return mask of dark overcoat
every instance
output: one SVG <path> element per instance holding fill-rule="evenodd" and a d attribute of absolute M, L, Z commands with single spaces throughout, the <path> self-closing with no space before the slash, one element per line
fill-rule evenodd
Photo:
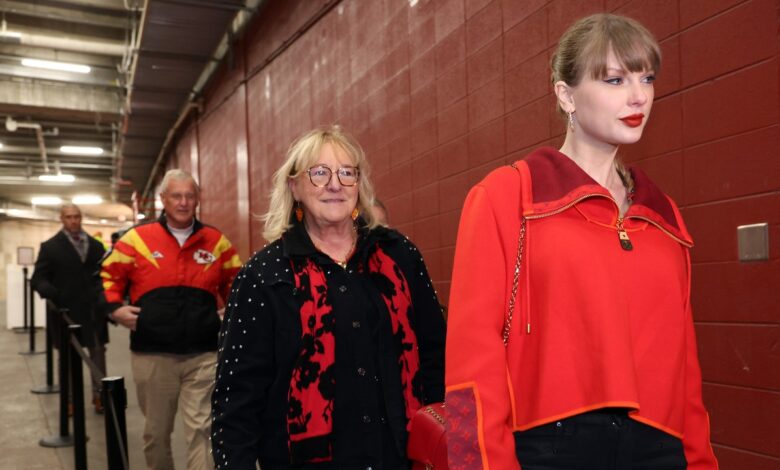
<path fill-rule="evenodd" d="M 69 316 L 74 322 L 82 325 L 82 333 L 81 342 L 83 346 L 91 347 L 97 343 L 104 344 L 108 341 L 107 317 L 96 307 L 102 290 L 99 275 L 100 262 L 105 252 L 103 244 L 88 235 L 88 249 L 86 259 L 83 263 L 76 249 L 62 230 L 53 237 L 42 243 L 31 281 L 32 286 L 43 298 L 51 300 L 59 307 L 69 309 Z M 56 321 L 51 331 L 58 331 Z M 59 336 L 55 334 L 55 343 Z"/>

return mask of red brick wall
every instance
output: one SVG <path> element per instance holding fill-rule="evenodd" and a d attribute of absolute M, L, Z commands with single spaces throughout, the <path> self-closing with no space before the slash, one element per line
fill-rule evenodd
<path fill-rule="evenodd" d="M 269 182 L 292 138 L 318 124 L 341 123 L 360 140 L 369 157 L 378 194 L 389 208 L 391 223 L 419 244 L 443 300 L 447 300 L 456 228 L 466 190 L 493 168 L 516 159 L 540 144 L 559 145 L 563 128 L 550 93 L 548 61 L 558 37 L 574 19 L 595 11 L 614 11 L 640 19 L 660 40 L 664 56 L 653 114 L 642 142 L 620 150 L 625 160 L 644 168 L 680 205 L 697 245 L 693 251 L 693 298 L 704 379 L 704 399 L 711 412 L 713 439 L 723 470 L 780 468 L 780 369 L 778 355 L 780 314 L 777 287 L 780 283 L 780 160 L 778 156 L 778 7 L 777 0 L 343 0 L 332 7 L 326 0 L 297 1 L 271 0 L 233 50 L 233 59 L 210 84 L 203 114 L 185 130 L 172 159 L 184 166 L 196 164 L 204 190 L 203 219 L 225 230 L 245 255 L 263 245 L 260 222 L 251 218 L 266 211 Z M 757 222 L 770 222 L 771 261 L 747 264 L 737 262 L 736 225 Z M 269 61 L 283 43 L 288 47 Z"/>

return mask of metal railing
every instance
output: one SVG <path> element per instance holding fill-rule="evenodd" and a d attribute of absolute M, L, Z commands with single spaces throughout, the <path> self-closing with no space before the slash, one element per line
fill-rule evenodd
<path fill-rule="evenodd" d="M 129 466 L 125 412 L 127 401 L 126 391 L 123 377 L 106 377 L 103 373 L 87 355 L 80 341 L 81 333 L 81 325 L 75 324 L 71 318 L 67 309 L 59 309 L 50 301 L 47 310 L 47 337 L 47 389 L 54 389 L 50 359 L 52 355 L 53 343 L 51 332 L 55 323 L 59 323 L 59 358 L 58 362 L 59 398 L 59 434 L 40 439 L 39 444 L 45 447 L 74 447 L 74 461 L 76 470 L 87 470 L 86 431 L 83 380 L 83 364 L 86 364 L 93 376 L 101 379 L 101 396 L 105 409 L 105 429 L 108 470 L 128 470 Z M 69 401 L 72 405 L 73 434 L 70 433 Z M 34 388 L 33 393 L 52 393 L 38 391 Z"/>

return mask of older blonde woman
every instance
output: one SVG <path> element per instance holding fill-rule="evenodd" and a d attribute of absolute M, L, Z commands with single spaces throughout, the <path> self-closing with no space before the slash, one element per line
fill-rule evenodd
<path fill-rule="evenodd" d="M 236 278 L 225 316 L 213 404 L 213 450 L 217 469 L 254 469 L 258 461 L 264 470 L 293 468 L 312 469 L 403 469 L 409 466 L 405 453 L 409 418 L 423 404 L 443 399 L 444 324 L 439 304 L 420 253 L 410 241 L 397 232 L 378 224 L 372 216 L 373 192 L 366 160 L 361 147 L 337 126 L 310 131 L 291 144 L 285 164 L 276 172 L 264 234 L 271 243 L 253 256 Z"/>

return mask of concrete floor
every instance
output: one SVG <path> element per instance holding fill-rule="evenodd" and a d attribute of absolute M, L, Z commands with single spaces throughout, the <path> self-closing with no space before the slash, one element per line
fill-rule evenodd
<path fill-rule="evenodd" d="M 59 398 L 57 394 L 45 395 L 32 394 L 29 390 L 45 384 L 45 354 L 27 356 L 18 353 L 29 350 L 29 337 L 6 329 L 5 303 L 0 301 L 0 398 L 0 469 L 25 470 L 29 469 L 74 470 L 74 456 L 73 447 L 54 449 L 41 447 L 38 443 L 41 438 L 59 434 Z M 128 331 L 120 327 L 110 327 L 110 342 L 108 346 L 107 362 L 108 376 L 124 376 L 128 399 L 126 413 L 130 470 L 140 470 L 146 468 L 142 450 L 143 417 L 138 406 L 130 365 L 129 340 Z M 106 469 L 105 426 L 104 416 L 95 414 L 92 406 L 88 370 L 85 366 L 85 401 L 86 431 L 89 438 L 87 445 L 88 469 Z M 172 438 L 173 454 L 178 469 L 185 469 L 186 451 L 181 422 L 178 418 Z M 45 330 L 41 329 L 37 331 L 36 351 L 45 351 Z M 57 355 L 55 351 L 55 385 Z M 73 425 L 71 420 L 70 431 L 72 435 Z"/>

